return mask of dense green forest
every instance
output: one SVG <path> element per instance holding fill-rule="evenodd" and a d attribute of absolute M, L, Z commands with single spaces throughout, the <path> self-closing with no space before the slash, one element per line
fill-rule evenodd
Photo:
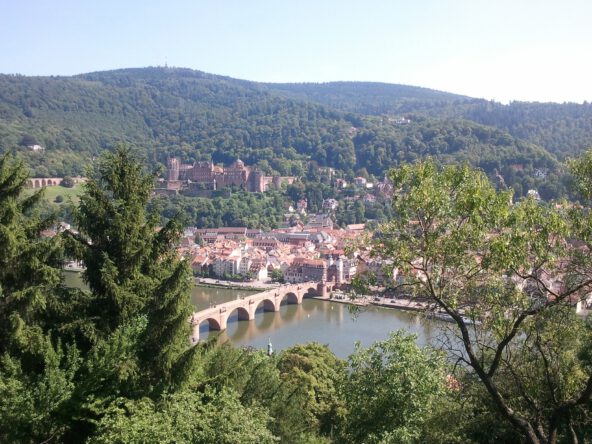
<path fill-rule="evenodd" d="M 581 152 L 592 143 L 591 105 L 514 104 L 504 105 L 416 87 L 353 82 L 282 85 L 255 83 L 179 68 L 143 68 L 100 72 L 70 77 L 34 77 L 0 75 L 0 151 L 20 150 L 36 176 L 57 176 L 83 174 L 85 165 L 106 149 L 121 141 L 136 145 L 151 166 L 165 164 L 167 156 L 178 156 L 185 162 L 208 158 L 218 163 L 230 163 L 239 157 L 248 164 L 258 164 L 265 172 L 299 176 L 306 172 L 310 161 L 337 169 L 351 176 L 363 170 L 380 178 L 390 168 L 406 161 L 432 156 L 445 163 L 468 162 L 483 169 L 491 179 L 515 188 L 518 196 L 524 195 L 528 189 L 537 188 L 545 199 L 565 195 L 565 172 L 557 160 Z M 37 144 L 46 148 L 43 152 L 33 152 L 25 146 Z"/>
<path fill-rule="evenodd" d="M 421 87 L 373 82 L 330 82 L 326 83 L 291 83 L 287 84 L 275 83 L 269 83 L 263 84 L 268 88 L 283 95 L 299 100 L 319 103 L 340 111 L 358 114 L 381 115 L 421 110 L 423 107 L 434 108 L 450 105 L 460 105 L 472 100 L 468 97 Z"/>
<path fill-rule="evenodd" d="M 471 98 L 427 89 L 400 85 L 366 82 L 332 82 L 319 84 L 265 84 L 271 89 L 283 95 L 329 106 L 340 111 L 368 115 L 412 116 L 419 115 L 436 117 L 461 118 L 503 130 L 515 137 L 541 146 L 561 159 L 578 154 L 592 146 L 592 104 L 563 103 L 511 102 L 506 105 L 497 102 Z"/>

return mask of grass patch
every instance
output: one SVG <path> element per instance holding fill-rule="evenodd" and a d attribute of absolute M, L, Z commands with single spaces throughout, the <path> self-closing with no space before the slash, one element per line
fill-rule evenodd
<path fill-rule="evenodd" d="M 69 203 L 70 201 L 74 203 L 78 203 L 79 197 L 82 193 L 83 189 L 82 184 L 76 184 L 74 187 L 70 188 L 63 187 L 58 185 L 56 186 L 50 186 L 44 187 L 44 198 L 48 203 L 60 206 Z M 55 202 L 57 196 L 63 196 L 63 201 L 60 203 Z M 31 189 L 26 190 L 29 194 L 33 194 L 37 190 Z"/>

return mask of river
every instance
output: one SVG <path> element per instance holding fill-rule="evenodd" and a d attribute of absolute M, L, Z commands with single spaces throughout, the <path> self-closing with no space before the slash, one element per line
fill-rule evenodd
<path fill-rule="evenodd" d="M 278 313 L 258 311 L 253 321 L 238 321 L 236 313 L 229 319 L 226 331 L 210 333 L 219 335 L 219 341 L 229 341 L 237 346 L 250 346 L 265 350 L 270 339 L 274 350 L 278 351 L 299 343 L 305 343 L 314 341 L 328 345 L 337 356 L 345 358 L 353 352 L 355 342 L 360 341 L 365 347 L 376 341 L 385 339 L 391 330 L 405 329 L 417 335 L 419 344 L 433 343 L 440 332 L 441 322 L 426 321 L 420 313 L 408 312 L 393 309 L 374 307 L 365 308 L 356 318 L 351 315 L 346 304 L 309 299 L 305 299 L 301 305 L 282 305 Z M 253 294 L 251 291 L 195 286 L 192 291 L 192 301 L 197 310 L 204 309 L 213 304 L 230 301 L 238 297 Z M 78 273 L 65 272 L 67 285 L 78 286 L 82 284 Z M 200 330 L 200 339 L 208 338 L 208 323 L 202 323 Z"/>

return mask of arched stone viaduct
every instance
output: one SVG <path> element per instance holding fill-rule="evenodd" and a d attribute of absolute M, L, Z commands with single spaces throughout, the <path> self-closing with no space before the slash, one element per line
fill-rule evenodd
<path fill-rule="evenodd" d="M 48 186 L 56 186 L 61 184 L 64 178 L 58 177 L 53 177 L 51 178 L 28 178 L 27 183 L 28 187 L 36 189 L 41 188 Z M 85 182 L 87 179 L 84 177 L 76 176 L 78 177 L 72 177 L 73 183 L 77 184 Z"/>
<path fill-rule="evenodd" d="M 32 178 L 28 179 L 28 186 L 31 188 L 42 188 L 48 186 L 53 186 L 60 185 L 63 179 L 64 178 Z"/>
<path fill-rule="evenodd" d="M 269 312 L 275 312 L 279 311 L 283 300 L 287 300 L 287 304 L 301 304 L 306 293 L 324 297 L 330 292 L 333 287 L 333 283 L 327 283 L 305 282 L 307 283 L 287 284 L 259 293 L 239 299 L 216 305 L 216 306 L 194 313 L 190 318 L 190 322 L 192 326 L 192 342 L 197 343 L 199 339 L 199 331 L 200 325 L 207 320 L 210 330 L 225 330 L 227 326 L 227 322 L 231 314 L 237 311 L 239 320 L 253 320 L 255 317 L 255 313 L 259 306 L 263 303 L 263 310 Z"/>

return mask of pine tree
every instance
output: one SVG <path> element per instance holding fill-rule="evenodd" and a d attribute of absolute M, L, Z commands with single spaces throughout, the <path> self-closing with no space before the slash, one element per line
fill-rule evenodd
<path fill-rule="evenodd" d="M 150 261 L 155 255 L 153 249 L 163 247 L 159 236 L 155 233 L 156 218 L 147 218 L 145 208 L 152 186 L 152 177 L 144 173 L 141 166 L 134 160 L 130 150 L 121 147 L 114 153 L 108 154 L 99 160 L 91 172 L 91 178 L 84 186 L 84 192 L 74 216 L 79 233 L 73 236 L 73 253 L 84 261 L 86 269 L 83 275 L 93 296 L 88 311 L 89 317 L 93 319 L 99 337 L 109 336 L 119 325 L 128 322 L 143 310 L 149 297 L 149 289 L 154 285 L 150 281 L 150 270 L 153 266 Z"/>
<path fill-rule="evenodd" d="M 54 222 L 52 218 L 41 219 L 34 214 L 35 207 L 43 193 L 39 192 L 23 198 L 28 174 L 24 164 L 8 155 L 4 155 L 0 160 L 0 354 L 7 352 L 17 355 L 29 354 L 36 355 L 42 354 L 42 337 L 48 323 L 46 319 L 46 308 L 57 287 L 61 281 L 60 267 L 61 261 L 61 252 L 58 239 L 41 238 L 41 232 L 51 226 Z"/>
<path fill-rule="evenodd" d="M 169 254 L 165 261 L 161 261 L 163 278 L 156 289 L 148 311 L 148 324 L 143 338 L 141 358 L 147 377 L 151 384 L 161 389 L 180 386 L 189 378 L 196 358 L 197 348 L 188 348 L 188 319 L 191 313 L 191 309 L 187 296 L 190 292 L 191 286 L 191 271 L 186 261 L 181 261 Z"/>
<path fill-rule="evenodd" d="M 91 297 L 86 316 L 93 321 L 95 341 L 105 340 L 120 328 L 132 323 L 142 315 L 148 320 L 137 346 L 139 373 L 137 395 L 151 394 L 182 383 L 181 375 L 187 376 L 197 353 L 189 348 L 190 327 L 188 321 L 191 312 L 190 297 L 191 280 L 187 263 L 179 259 L 174 247 L 182 227 L 175 218 L 160 230 L 158 226 L 159 216 L 146 210 L 153 186 L 154 177 L 146 172 L 130 149 L 120 145 L 115 151 L 102 157 L 95 166 L 75 213 L 75 218 L 79 233 L 71 234 L 72 250 L 87 265 L 83 276 L 90 289 Z"/>
<path fill-rule="evenodd" d="M 51 307 L 55 306 L 60 288 L 62 256 L 59 237 L 47 238 L 41 236 L 41 232 L 53 224 L 53 218 L 40 219 L 35 213 L 35 207 L 42 195 L 41 191 L 26 197 L 25 189 L 28 173 L 23 163 L 5 154 L 0 160 L 0 413 L 0 442 L 39 442 L 60 436 L 64 429 L 61 412 L 62 406 L 72 395 L 76 373 L 79 367 L 79 353 L 75 346 L 63 343 L 59 336 L 59 326 L 52 317 Z"/>

